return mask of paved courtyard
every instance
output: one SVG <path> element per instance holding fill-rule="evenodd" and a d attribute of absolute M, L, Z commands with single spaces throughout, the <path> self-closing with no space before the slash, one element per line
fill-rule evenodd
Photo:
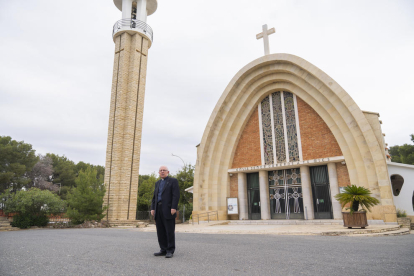
<path fill-rule="evenodd" d="M 143 232 L 136 229 L 112 229 L 46 229 L 5 232 L 0 232 L 0 276 L 11 275 L 377 275 L 414 275 L 414 235 L 383 237 L 359 237 L 337 236 L 333 237 L 309 236 L 218 234 L 177 233 L 177 250 L 173 259 L 152 256 L 158 249 L 155 232 Z"/>

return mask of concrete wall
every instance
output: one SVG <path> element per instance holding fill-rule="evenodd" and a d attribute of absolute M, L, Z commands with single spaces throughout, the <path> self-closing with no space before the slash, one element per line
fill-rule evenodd
<path fill-rule="evenodd" d="M 408 165 L 396 163 L 388 162 L 388 169 L 390 177 L 394 175 L 399 175 L 403 177 L 404 181 L 403 185 L 400 192 L 398 196 L 393 195 L 394 202 L 397 209 L 405 210 L 408 216 L 414 216 L 414 212 L 412 203 L 414 190 L 414 165 Z"/>

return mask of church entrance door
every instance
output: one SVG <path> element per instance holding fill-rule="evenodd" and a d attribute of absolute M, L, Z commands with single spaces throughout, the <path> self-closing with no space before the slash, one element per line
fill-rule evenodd
<path fill-rule="evenodd" d="M 314 208 L 314 215 L 315 219 L 333 219 L 331 199 L 330 190 L 329 179 L 327 167 L 326 165 L 322 166 L 310 167 L 310 171 L 312 191 Z"/>
<path fill-rule="evenodd" d="M 289 169 L 269 172 L 269 189 L 270 199 L 271 219 L 304 219 L 302 187 L 301 188 L 300 168 L 295 169 Z"/>
<path fill-rule="evenodd" d="M 247 175 L 246 173 L 247 179 L 247 186 L 248 208 L 248 219 L 251 220 L 260 220 L 261 218 L 260 196 L 259 183 L 259 173 L 248 173 Z"/>

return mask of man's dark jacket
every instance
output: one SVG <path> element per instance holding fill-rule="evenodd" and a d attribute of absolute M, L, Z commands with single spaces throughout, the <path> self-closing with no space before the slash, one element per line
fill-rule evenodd
<path fill-rule="evenodd" d="M 178 205 L 180 194 L 178 180 L 174 178 L 168 176 L 164 179 L 165 181 L 164 187 L 162 191 L 161 198 L 162 206 L 161 204 L 163 214 L 166 219 L 172 219 L 176 218 L 176 213 L 173 215 L 171 215 L 171 209 L 178 209 Z M 152 199 L 151 210 L 155 210 L 154 218 L 158 210 L 158 191 L 161 180 L 158 180 L 155 185 L 154 194 Z"/>

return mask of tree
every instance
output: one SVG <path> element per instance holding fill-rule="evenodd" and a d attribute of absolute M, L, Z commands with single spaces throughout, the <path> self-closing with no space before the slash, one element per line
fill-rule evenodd
<path fill-rule="evenodd" d="M 0 199 L 2 202 L 3 210 L 6 214 L 13 213 L 18 213 L 14 217 L 13 221 L 16 227 L 27 228 L 34 225 L 39 226 L 44 226 L 48 223 L 47 215 L 54 213 L 60 213 L 64 211 L 65 207 L 65 202 L 62 200 L 55 194 L 47 190 L 41 190 L 37 188 L 32 188 L 26 191 L 24 190 L 19 190 L 14 193 L 9 188 L 5 193 L 0 195 Z"/>
<path fill-rule="evenodd" d="M 30 183 L 30 179 L 26 175 L 38 161 L 38 157 L 35 155 L 35 151 L 30 144 L 24 143 L 24 141 L 17 141 L 8 136 L 0 136 L 0 193 L 4 192 L 6 189 L 11 188 L 15 191 L 19 190 L 26 185 Z"/>
<path fill-rule="evenodd" d="M 194 171 L 195 167 L 193 165 L 189 164 L 184 166 L 183 166 L 181 170 L 180 169 L 174 177 L 177 178 L 179 184 L 180 192 L 180 199 L 179 203 L 180 205 L 184 204 L 187 205 L 193 202 L 193 194 L 187 192 L 184 190 L 192 186 L 193 186 L 194 178 Z"/>
<path fill-rule="evenodd" d="M 189 188 L 189 187 L 193 186 L 194 178 L 194 174 L 195 166 L 194 166 L 190 164 L 186 164 L 177 173 L 174 177 L 177 178 L 179 184 L 180 194 L 180 199 L 179 204 L 180 208 L 184 206 L 185 206 L 185 219 L 189 219 L 193 209 L 193 194 L 185 191 L 185 189 Z"/>
<path fill-rule="evenodd" d="M 45 156 L 39 155 L 39 160 L 34 166 L 32 170 L 27 174 L 31 181 L 30 187 L 36 187 L 42 190 L 49 190 L 53 192 L 57 192 L 59 190 L 59 186 L 52 183 L 51 179 L 53 172 L 52 160 L 49 156 Z"/>
<path fill-rule="evenodd" d="M 105 215 L 103 214 L 107 207 L 103 207 L 103 198 L 105 194 L 105 189 L 102 176 L 97 180 L 97 170 L 89 167 L 85 171 L 81 170 L 75 181 L 77 187 L 73 187 L 68 194 L 67 201 L 68 206 L 67 215 L 74 224 L 79 224 L 85 221 L 95 220 L 100 221 Z"/>
<path fill-rule="evenodd" d="M 414 165 L 414 145 L 405 144 L 401 146 L 398 146 L 398 145 L 390 147 L 390 151 L 389 152 L 392 158 L 392 162 L 394 162 L 408 164 Z M 414 144 L 414 134 L 411 134 L 411 140 Z"/>
<path fill-rule="evenodd" d="M 76 170 L 75 163 L 64 156 L 60 156 L 49 152 L 46 156 L 52 158 L 53 172 L 51 179 L 53 183 L 60 183 L 61 186 L 60 195 L 62 199 L 66 199 L 67 193 L 70 189 L 75 186 Z"/>
<path fill-rule="evenodd" d="M 152 175 L 140 175 L 139 178 L 138 198 L 137 201 L 137 210 L 140 211 L 148 211 L 150 208 L 154 190 L 155 186 L 156 181 L 157 182 L 158 178 L 155 173 L 150 174 Z"/>
<path fill-rule="evenodd" d="M 98 180 L 101 176 L 104 177 L 105 173 L 105 167 L 100 165 L 94 165 L 81 161 L 76 164 L 75 169 L 76 176 L 78 175 L 81 170 L 86 171 L 87 168 L 90 167 L 97 170 L 97 178 Z"/>

